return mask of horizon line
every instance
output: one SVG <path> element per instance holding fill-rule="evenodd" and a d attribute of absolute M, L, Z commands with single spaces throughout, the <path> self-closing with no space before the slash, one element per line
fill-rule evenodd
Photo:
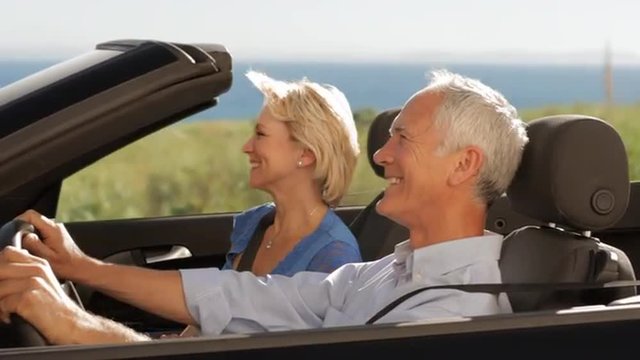
<path fill-rule="evenodd" d="M 434 59 L 427 59 L 423 60 L 413 59 L 400 60 L 394 59 L 343 59 L 339 60 L 333 59 L 283 58 L 246 58 L 235 60 L 235 64 L 268 63 L 269 64 L 312 64 L 359 65 L 365 64 L 376 65 L 404 65 L 411 66 L 422 65 L 437 66 L 460 65 L 493 65 L 516 66 L 605 66 L 605 61 L 588 61 L 560 60 L 553 61 L 549 59 L 538 59 L 531 61 L 522 60 L 486 59 L 471 60 L 453 59 L 448 60 Z M 12 57 L 4 56 L 0 55 L 0 62 L 45 62 L 54 64 L 75 58 L 73 57 L 26 57 L 28 56 Z M 635 67 L 640 66 L 640 61 L 612 61 L 612 67 Z"/>
<path fill-rule="evenodd" d="M 232 57 L 236 63 L 262 62 L 277 63 L 292 63 L 363 64 L 446 64 L 534 65 L 603 65 L 608 62 L 616 66 L 640 65 L 640 55 L 634 52 L 617 51 L 603 52 L 592 50 L 588 50 L 559 53 L 549 52 L 545 53 L 541 52 L 535 53 L 523 51 L 497 51 L 457 53 L 442 51 L 422 51 L 361 55 L 351 53 L 345 54 L 315 53 L 285 54 L 278 56 L 267 56 L 230 51 Z M 0 61 L 42 61 L 59 62 L 71 59 L 94 50 L 92 48 L 85 51 L 76 52 L 66 51 L 56 53 L 50 52 L 46 54 L 21 51 L 0 51 Z"/>

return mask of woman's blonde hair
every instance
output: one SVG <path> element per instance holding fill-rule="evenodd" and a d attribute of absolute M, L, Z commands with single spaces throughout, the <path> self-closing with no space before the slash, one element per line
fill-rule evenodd
<path fill-rule="evenodd" d="M 264 96 L 265 104 L 275 118 L 285 122 L 293 139 L 301 143 L 313 153 L 316 159 L 314 178 L 319 181 L 323 200 L 330 206 L 336 206 L 347 191 L 355 168 L 359 150 L 357 132 L 349 104 L 343 93 L 331 85 L 322 85 L 304 79 L 293 82 L 287 82 L 275 80 L 262 73 L 250 71 L 245 75 Z"/>

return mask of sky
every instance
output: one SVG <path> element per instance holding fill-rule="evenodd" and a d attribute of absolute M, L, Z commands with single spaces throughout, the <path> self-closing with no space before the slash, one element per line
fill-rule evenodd
<path fill-rule="evenodd" d="M 3 0 L 0 4 L 0 58 L 61 58 L 73 56 L 91 50 L 98 42 L 126 38 L 153 39 L 182 42 L 207 42 L 224 44 L 240 60 L 345 61 L 390 62 L 469 59 L 493 62 L 601 62 L 606 46 L 611 49 L 615 63 L 640 63 L 640 23 L 637 19 L 640 8 L 640 1 L 634 0 L 408 0 L 382 1 L 378 0 L 127 0 Z"/>

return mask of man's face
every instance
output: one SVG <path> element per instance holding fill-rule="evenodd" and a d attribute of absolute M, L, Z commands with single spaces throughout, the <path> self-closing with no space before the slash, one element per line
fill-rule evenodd
<path fill-rule="evenodd" d="M 390 130 L 391 136 L 387 142 L 374 156 L 374 161 L 385 168 L 385 174 L 388 184 L 383 197 L 377 204 L 377 211 L 382 214 L 405 226 L 410 226 L 421 219 L 419 215 L 430 209 L 437 209 L 446 203 L 448 195 L 447 186 L 447 179 L 455 164 L 448 155 L 440 155 L 437 151 L 443 139 L 443 131 L 434 126 L 434 119 L 435 111 L 442 101 L 441 94 L 423 91 L 415 94 L 405 105 L 393 123 Z"/>

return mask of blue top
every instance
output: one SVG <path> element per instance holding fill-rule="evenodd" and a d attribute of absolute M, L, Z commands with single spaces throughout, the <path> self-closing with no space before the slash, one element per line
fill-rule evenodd
<path fill-rule="evenodd" d="M 333 210 L 329 209 L 317 228 L 310 234 L 301 240 L 270 273 L 291 276 L 300 271 L 309 271 L 329 273 L 346 263 L 358 262 L 362 261 L 358 245 L 355 238 L 349 229 Z M 226 256 L 226 262 L 222 269 L 233 269 L 233 262 L 236 256 L 246 249 L 262 217 L 275 208 L 275 204 L 268 203 L 250 209 L 235 216 L 233 228 L 230 239 L 231 247 Z"/>

